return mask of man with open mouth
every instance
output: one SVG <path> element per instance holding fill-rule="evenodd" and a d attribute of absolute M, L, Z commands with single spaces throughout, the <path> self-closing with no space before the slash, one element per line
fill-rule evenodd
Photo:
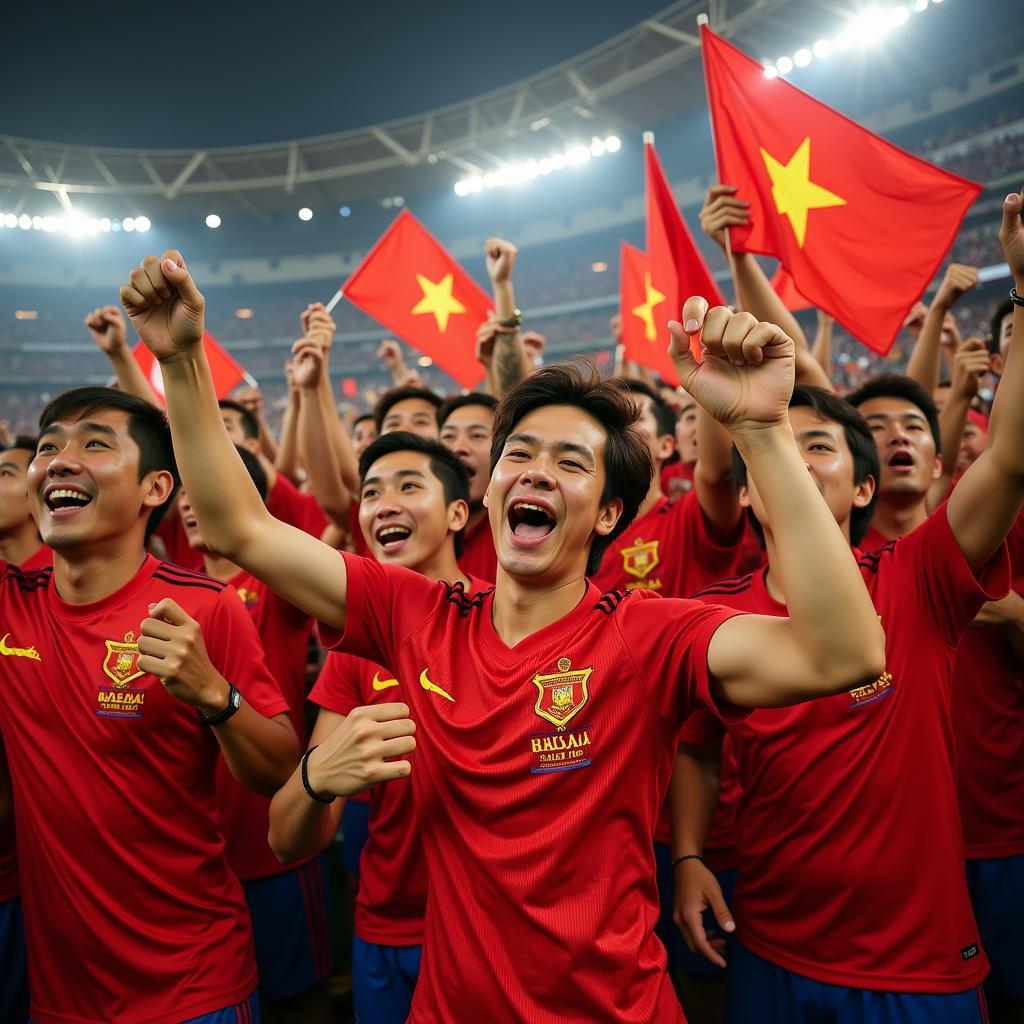
<path fill-rule="evenodd" d="M 299 783 L 314 802 L 411 774 L 428 876 L 423 962 L 409 1020 L 421 1024 L 453 1020 L 656 1022 L 684 1021 L 654 929 L 658 911 L 651 834 L 674 760 L 674 740 L 683 719 L 700 704 L 723 716 L 743 715 L 742 708 L 793 703 L 868 684 L 884 670 L 884 636 L 850 550 L 803 463 L 786 414 L 794 373 L 794 343 L 779 328 L 691 297 L 671 330 L 671 351 L 686 390 L 731 432 L 779 527 L 786 580 L 794 580 L 787 618 L 752 615 L 639 592 L 602 594 L 586 580 L 605 548 L 635 515 L 653 473 L 649 452 L 633 428 L 639 411 L 617 385 L 575 366 L 544 366 L 510 390 L 496 409 L 487 505 L 498 558 L 496 589 L 480 598 L 452 599 L 452 588 L 400 568 L 336 551 L 269 517 L 224 431 L 201 345 L 205 303 L 177 250 L 145 259 L 120 294 L 139 336 L 161 361 L 172 429 L 186 488 L 212 545 L 319 620 L 325 642 L 393 668 L 408 703 L 381 703 L 348 716 L 330 749 L 309 750 L 298 768 Z M 705 356 L 698 364 L 689 347 L 697 336 Z M 406 756 L 416 747 L 415 772 Z"/>

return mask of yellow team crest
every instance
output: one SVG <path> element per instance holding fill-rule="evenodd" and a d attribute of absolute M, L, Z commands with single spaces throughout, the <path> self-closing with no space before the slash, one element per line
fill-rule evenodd
<path fill-rule="evenodd" d="M 558 661 L 558 672 L 551 674 L 537 674 L 532 679 L 538 690 L 538 697 L 535 706 L 536 713 L 542 718 L 561 729 L 585 706 L 589 699 L 588 682 L 593 670 L 592 666 L 583 669 L 571 670 L 570 660 L 563 658 Z"/>
<path fill-rule="evenodd" d="M 660 563 L 658 547 L 659 541 L 644 542 L 641 538 L 637 538 L 632 546 L 622 548 L 621 553 L 623 560 L 623 571 L 639 580 L 644 580 Z"/>
<path fill-rule="evenodd" d="M 131 630 L 125 634 L 123 643 L 110 640 L 105 641 L 107 654 L 103 664 L 103 671 L 112 681 L 115 687 L 126 687 L 130 682 L 145 674 L 138 667 L 137 661 L 139 656 L 139 651 L 135 636 Z"/>

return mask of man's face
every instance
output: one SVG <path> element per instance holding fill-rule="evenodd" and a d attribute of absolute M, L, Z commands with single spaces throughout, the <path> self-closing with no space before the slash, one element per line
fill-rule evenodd
<path fill-rule="evenodd" d="M 446 419 L 440 430 L 440 441 L 457 456 L 464 466 L 469 477 L 471 507 L 480 507 L 490 476 L 490 449 L 493 420 L 493 411 L 484 405 L 466 405 L 454 410 Z"/>
<path fill-rule="evenodd" d="M 41 432 L 36 456 L 28 468 L 29 503 L 44 543 L 58 550 L 124 537 L 136 527 L 145 510 L 161 506 L 173 490 L 173 478 L 167 470 L 152 471 L 139 481 L 139 448 L 129 433 L 129 413 L 120 410 L 98 409 L 83 418 L 73 417 L 55 422 Z"/>
<path fill-rule="evenodd" d="M 932 482 L 941 475 L 941 464 L 937 456 L 936 445 L 924 413 L 914 403 L 902 398 L 885 396 L 870 399 L 859 406 L 859 410 L 867 421 L 874 436 L 881 465 L 879 491 L 882 500 L 889 496 L 925 496 Z"/>
<path fill-rule="evenodd" d="M 800 451 L 814 482 L 837 522 L 845 529 L 854 508 L 867 507 L 876 487 L 873 480 L 856 485 L 853 459 L 842 425 L 831 420 L 819 418 L 813 409 L 806 407 L 794 407 L 789 409 L 789 416 Z M 747 485 L 741 489 L 741 503 L 749 505 L 760 523 L 768 529 L 767 515 L 753 479 L 748 477 Z"/>
<path fill-rule="evenodd" d="M 643 438 L 650 451 L 656 474 L 660 469 L 661 464 L 670 457 L 675 447 L 675 436 L 660 433 L 659 423 L 654 413 L 653 401 L 649 396 L 639 393 L 635 393 L 630 396 L 641 407 L 641 415 L 636 424 L 636 428 Z"/>
<path fill-rule="evenodd" d="M 14 448 L 0 452 L 0 535 L 21 529 L 31 518 L 28 496 L 27 470 L 32 458 L 32 453 L 24 449 Z"/>
<path fill-rule="evenodd" d="M 422 398 L 407 398 L 396 403 L 388 411 L 382 422 L 381 434 L 403 431 L 436 440 L 438 436 L 438 431 L 435 405 Z"/>
<path fill-rule="evenodd" d="M 968 421 L 964 427 L 955 473 L 959 475 L 965 472 L 985 450 L 987 443 L 987 433 L 975 423 Z"/>
<path fill-rule="evenodd" d="M 468 517 L 468 507 L 462 500 L 446 502 L 442 483 L 431 470 L 429 456 L 421 452 L 399 451 L 383 455 L 370 466 L 362 483 L 359 510 L 360 527 L 374 557 L 380 562 L 418 570 L 430 564 L 443 550 L 451 535 L 463 527 Z"/>
<path fill-rule="evenodd" d="M 1011 341 L 1013 321 L 1013 311 L 1005 315 L 1001 322 L 999 332 L 999 352 L 1000 366 L 997 372 L 1001 372 L 1009 353 Z"/>
<path fill-rule="evenodd" d="M 373 419 L 368 418 L 360 421 L 353 427 L 352 442 L 353 449 L 357 462 L 365 450 L 378 436 Z"/>
<path fill-rule="evenodd" d="M 533 410 L 516 424 L 493 471 L 485 497 L 500 567 L 511 576 L 555 583 L 583 573 L 594 533 L 607 536 L 623 511 L 620 498 L 602 505 L 601 497 L 605 483 L 604 455 L 606 444 L 606 431 L 593 417 L 575 406 L 552 405 Z"/>
<path fill-rule="evenodd" d="M 246 436 L 243 425 L 242 414 L 236 410 L 222 407 L 221 412 L 223 423 L 233 444 L 244 447 L 255 454 L 259 451 L 259 438 L 250 438 Z"/>
<path fill-rule="evenodd" d="M 676 444 L 680 459 L 685 464 L 694 464 L 697 460 L 697 421 L 698 417 L 696 404 L 688 399 L 676 422 Z"/>
<path fill-rule="evenodd" d="M 190 549 L 195 550 L 204 550 L 205 546 L 196 516 L 185 490 L 180 488 L 177 497 L 178 514 Z"/>

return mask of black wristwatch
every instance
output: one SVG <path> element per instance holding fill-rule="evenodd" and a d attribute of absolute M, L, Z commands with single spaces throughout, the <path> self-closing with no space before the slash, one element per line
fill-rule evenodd
<path fill-rule="evenodd" d="M 515 329 L 520 327 L 522 323 L 523 317 L 522 311 L 517 308 L 511 316 L 499 321 L 499 326 L 508 329 Z"/>
<path fill-rule="evenodd" d="M 213 726 L 222 724 L 232 717 L 239 709 L 242 697 L 239 690 L 233 683 L 229 683 L 229 689 L 228 702 L 225 708 L 213 715 L 209 716 L 198 710 L 200 720 L 206 725 Z"/>

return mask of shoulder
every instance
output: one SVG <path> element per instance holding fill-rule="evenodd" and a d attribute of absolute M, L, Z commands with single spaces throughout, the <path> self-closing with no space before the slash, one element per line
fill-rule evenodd
<path fill-rule="evenodd" d="M 0 585 L 12 592 L 28 593 L 45 590 L 49 585 L 53 571 L 52 566 L 28 570 L 8 562 L 0 562 Z"/>
<path fill-rule="evenodd" d="M 191 616 L 200 618 L 226 606 L 236 606 L 245 614 L 245 609 L 237 592 L 232 586 L 201 573 L 186 570 L 166 562 L 160 562 L 154 571 L 146 589 L 154 601 L 169 597 L 174 600 Z"/>
<path fill-rule="evenodd" d="M 226 583 L 201 573 L 188 570 L 167 562 L 160 562 L 154 571 L 152 578 L 168 587 L 184 591 L 193 590 L 201 590 L 216 594 L 228 589 L 233 589 Z"/>
<path fill-rule="evenodd" d="M 460 617 L 466 617 L 475 609 L 481 609 L 485 598 L 494 590 L 494 585 L 485 583 L 471 577 L 471 590 L 467 591 L 461 582 L 451 583 L 444 583 L 443 599 L 447 604 L 451 605 Z"/>

